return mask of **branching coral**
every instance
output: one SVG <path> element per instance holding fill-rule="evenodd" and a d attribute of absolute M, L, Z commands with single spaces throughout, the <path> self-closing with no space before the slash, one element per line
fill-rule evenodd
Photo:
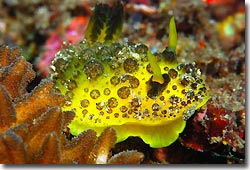
<path fill-rule="evenodd" d="M 7 45 L 0 48 L 0 135 L 0 163 L 7 164 L 42 163 L 40 164 L 71 163 L 83 163 L 90 164 L 111 163 L 115 164 L 122 163 L 140 163 L 143 158 L 143 154 L 136 151 L 126 151 L 116 155 L 112 156 L 109 150 L 113 147 L 116 140 L 116 134 L 114 130 L 110 128 L 104 130 L 100 137 L 97 137 L 95 132 L 91 130 L 84 132 L 77 137 L 72 139 L 68 139 L 66 134 L 67 126 L 74 116 L 73 112 L 62 112 L 60 107 L 64 102 L 64 96 L 56 93 L 52 88 L 53 84 L 51 81 L 44 81 L 30 93 L 27 93 L 26 88 L 27 84 L 33 79 L 35 75 L 31 65 L 21 56 L 21 51 L 17 48 L 9 48 Z"/>

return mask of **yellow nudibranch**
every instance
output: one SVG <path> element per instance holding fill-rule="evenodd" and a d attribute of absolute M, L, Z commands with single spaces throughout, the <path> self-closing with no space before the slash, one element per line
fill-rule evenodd
<path fill-rule="evenodd" d="M 139 43 L 133 43 L 129 42 L 125 43 L 112 42 L 106 43 L 97 43 L 90 45 L 87 40 L 83 40 L 78 46 L 70 45 L 58 52 L 51 66 L 51 77 L 55 82 L 55 89 L 66 96 L 66 102 L 62 110 L 72 110 L 77 114 L 69 125 L 70 132 L 74 135 L 78 135 L 82 132 L 88 129 L 96 130 L 98 137 L 105 128 L 110 127 L 116 130 L 117 136 L 117 142 L 123 141 L 130 136 L 138 136 L 146 143 L 155 148 L 164 147 L 169 145 L 175 141 L 183 130 L 186 124 L 186 120 L 199 108 L 206 104 L 209 98 L 208 90 L 202 77 L 200 70 L 195 67 L 195 63 L 177 63 L 175 52 L 177 38 L 175 34 L 170 43 L 172 46 L 170 50 L 167 47 L 163 52 L 152 54 L 146 45 Z"/>

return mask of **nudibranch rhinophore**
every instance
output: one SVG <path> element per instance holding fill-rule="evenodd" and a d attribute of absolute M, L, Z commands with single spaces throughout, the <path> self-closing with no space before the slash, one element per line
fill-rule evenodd
<path fill-rule="evenodd" d="M 116 130 L 117 136 L 117 142 L 123 141 L 130 136 L 137 136 L 152 147 L 156 148 L 168 146 L 176 140 L 185 127 L 186 121 L 196 110 L 206 104 L 209 98 L 208 90 L 206 86 L 200 70 L 195 65 L 195 63 L 177 63 L 175 51 L 177 41 L 177 37 L 173 19 L 170 20 L 169 46 L 162 52 L 152 54 L 146 45 L 139 43 L 133 43 L 129 42 L 123 43 L 114 42 L 90 44 L 87 40 L 83 40 L 78 46 L 69 45 L 58 52 L 51 66 L 52 72 L 50 76 L 55 82 L 55 89 L 66 96 L 66 102 L 62 110 L 72 110 L 77 114 L 68 126 L 72 135 L 78 135 L 82 132 L 88 129 L 92 129 L 96 131 L 98 136 L 107 127 L 111 127 Z"/>

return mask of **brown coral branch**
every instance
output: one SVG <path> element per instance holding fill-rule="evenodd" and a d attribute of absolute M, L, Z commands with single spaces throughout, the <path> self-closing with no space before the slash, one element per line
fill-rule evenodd
<path fill-rule="evenodd" d="M 24 95 L 26 93 L 26 89 L 25 88 L 30 81 L 35 77 L 35 74 L 30 63 L 27 63 L 25 59 L 22 57 L 18 57 L 10 66 L 6 66 L 2 74 L 3 75 L 1 79 L 2 84 L 6 87 L 6 89 L 13 99 L 14 98 Z"/>
<path fill-rule="evenodd" d="M 130 150 L 132 151 L 124 151 L 114 155 L 108 162 L 108 164 L 125 164 L 123 163 L 128 164 L 140 164 L 144 157 L 145 156 L 141 153 L 134 150 Z M 125 163 L 124 161 L 125 159 Z"/>
<path fill-rule="evenodd" d="M 68 163 L 72 163 L 76 162 L 80 164 L 84 164 L 88 163 L 89 156 L 90 156 L 89 154 L 93 148 L 95 141 L 96 143 L 97 136 L 96 138 L 96 134 L 93 130 L 89 130 L 84 133 L 82 133 L 78 136 L 72 139 L 74 140 L 70 141 L 69 141 L 63 146 L 62 151 L 63 149 L 62 156 L 62 161 Z"/>
<path fill-rule="evenodd" d="M 16 121 L 16 116 L 14 107 L 11 101 L 11 98 L 6 89 L 5 86 L 1 85 L 1 82 L 0 85 L 0 97 L 1 101 L 0 108 L 0 132 L 5 130 L 3 128 L 11 126 L 12 123 Z"/>
<path fill-rule="evenodd" d="M 5 66 L 6 66 L 10 65 L 14 60 L 15 62 L 15 59 L 21 56 L 21 52 L 19 48 L 15 47 L 11 48 L 7 46 L 3 45 L 4 46 L 0 46 L 0 69 Z"/>
<path fill-rule="evenodd" d="M 104 131 L 98 139 L 98 140 L 95 144 L 93 150 L 90 155 L 91 155 L 90 162 L 88 163 L 102 164 L 106 164 L 109 156 L 109 148 L 110 148 L 114 147 L 116 139 L 116 135 L 114 130 L 110 128 L 108 128 L 104 130 Z"/>
<path fill-rule="evenodd" d="M 1 163 L 10 164 L 10 163 L 15 164 L 22 164 L 26 163 L 27 160 L 26 157 L 25 145 L 20 137 L 13 132 L 9 131 L 6 132 L 1 135 L 1 139 L 2 147 L 0 143 L 1 148 L 2 149 L 6 151 L 4 152 L 1 151 Z"/>
<path fill-rule="evenodd" d="M 33 92 L 29 94 L 26 95 L 22 101 L 16 104 L 16 110 L 18 119 L 16 123 L 20 123 L 28 121 L 28 122 L 32 122 L 34 118 L 37 118 L 40 114 L 44 112 L 50 107 L 56 106 L 60 106 L 64 101 L 64 97 L 62 95 L 56 94 L 53 91 L 52 86 L 53 88 L 53 83 L 50 81 L 45 81 L 35 88 Z"/>
<path fill-rule="evenodd" d="M 38 148 L 42 147 L 42 142 L 46 135 L 50 133 L 50 132 L 54 132 L 59 135 L 61 132 L 62 126 L 61 128 L 62 122 L 62 113 L 60 109 L 56 107 L 52 108 L 50 108 L 44 113 L 36 120 L 33 121 L 32 125 L 30 125 L 29 132 L 25 139 L 24 139 L 28 146 L 27 151 L 28 149 L 29 156 L 33 157 L 32 156 L 36 150 L 36 148 Z"/>
<path fill-rule="evenodd" d="M 35 160 L 30 162 L 34 162 L 40 164 L 56 164 L 61 162 L 61 156 L 59 142 L 57 135 L 55 132 L 51 132 L 46 135 L 42 144 L 42 146 L 38 153 L 35 157 Z"/>

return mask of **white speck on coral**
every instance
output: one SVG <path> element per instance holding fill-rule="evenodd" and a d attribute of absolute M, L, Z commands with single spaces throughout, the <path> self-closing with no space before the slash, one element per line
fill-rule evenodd
<path fill-rule="evenodd" d="M 106 164 L 107 162 L 107 154 L 103 153 L 102 153 L 98 155 L 96 160 L 96 164 Z"/>

